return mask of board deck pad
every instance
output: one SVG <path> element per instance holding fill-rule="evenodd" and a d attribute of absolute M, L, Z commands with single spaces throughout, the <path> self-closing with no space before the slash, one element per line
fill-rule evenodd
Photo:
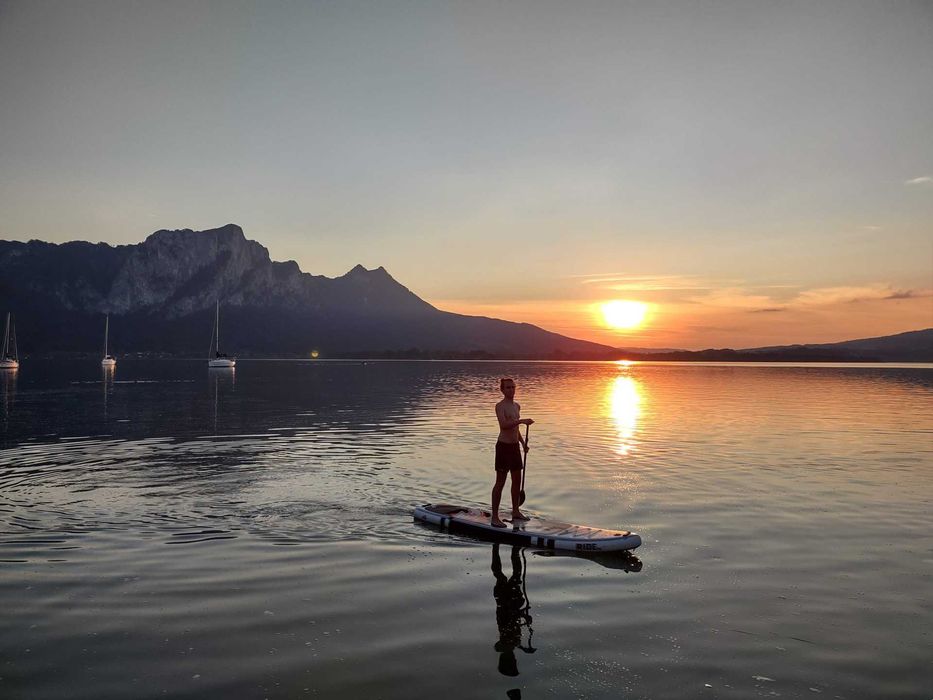
<path fill-rule="evenodd" d="M 507 522 L 507 528 L 495 528 L 490 523 L 490 511 L 471 507 L 446 504 L 426 504 L 415 508 L 414 519 L 433 524 L 449 530 L 463 532 L 480 538 L 541 548 L 582 552 L 619 551 L 632 550 L 641 545 L 641 536 L 627 531 L 606 529 L 572 524 L 531 516 L 529 521 Z"/>

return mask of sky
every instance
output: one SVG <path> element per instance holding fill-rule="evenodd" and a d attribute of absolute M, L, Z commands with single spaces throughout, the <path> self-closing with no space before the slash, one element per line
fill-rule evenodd
<path fill-rule="evenodd" d="M 352 2 L 0 1 L 0 239 L 137 243 L 157 229 L 205 229 L 236 222 L 276 260 L 295 260 L 305 272 L 337 277 L 357 265 L 386 268 L 395 279 L 440 309 L 531 323 L 566 335 L 616 346 L 694 349 L 840 341 L 933 327 L 933 1 L 546 2 Z M 633 329 L 607 328 L 599 309 L 611 299 L 646 303 L 645 321 Z"/>

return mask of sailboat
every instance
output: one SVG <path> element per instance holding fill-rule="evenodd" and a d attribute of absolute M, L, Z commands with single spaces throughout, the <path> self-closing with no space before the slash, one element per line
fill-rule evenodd
<path fill-rule="evenodd" d="M 104 355 L 101 361 L 101 366 L 107 368 L 111 368 L 115 367 L 116 361 L 114 357 L 108 353 L 109 327 L 109 315 L 107 313 L 105 325 L 105 334 Z"/>
<path fill-rule="evenodd" d="M 209 354 L 209 368 L 235 368 L 236 359 L 228 356 L 220 351 L 219 340 L 219 300 L 216 307 L 215 321 Z"/>
<path fill-rule="evenodd" d="M 15 333 L 15 329 L 13 325 L 11 312 L 7 312 L 6 323 L 3 339 L 2 351 L 0 351 L 0 369 L 18 369 L 19 365 Z"/>

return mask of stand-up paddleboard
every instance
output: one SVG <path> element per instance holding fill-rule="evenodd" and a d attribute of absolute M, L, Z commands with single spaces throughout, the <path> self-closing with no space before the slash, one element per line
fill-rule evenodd
<path fill-rule="evenodd" d="M 632 550 L 642 545 L 640 536 L 630 532 L 603 529 L 554 521 L 532 516 L 530 520 L 507 523 L 507 528 L 495 528 L 490 523 L 491 512 L 474 508 L 445 504 L 426 504 L 415 508 L 413 518 L 456 532 L 507 543 L 556 550 L 568 550 L 580 552 L 599 552 Z"/>

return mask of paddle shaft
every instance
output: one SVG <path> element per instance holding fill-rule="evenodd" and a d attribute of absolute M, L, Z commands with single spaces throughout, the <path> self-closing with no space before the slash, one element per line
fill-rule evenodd
<path fill-rule="evenodd" d="M 521 505 L 525 503 L 526 497 L 524 488 L 525 482 L 525 477 L 528 449 L 529 424 L 526 424 L 525 437 L 525 448 L 523 451 L 523 458 L 522 479 L 519 504 Z"/>

